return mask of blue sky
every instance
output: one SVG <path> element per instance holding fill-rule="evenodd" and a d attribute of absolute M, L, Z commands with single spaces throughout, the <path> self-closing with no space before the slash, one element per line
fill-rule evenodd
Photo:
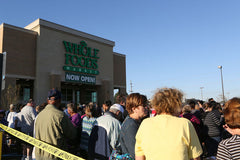
<path fill-rule="evenodd" d="M 211 97 L 219 100 L 222 93 L 219 65 L 223 65 L 224 92 L 227 98 L 231 98 L 235 96 L 240 96 L 240 65 L 238 64 L 240 56 L 240 0 L 234 0 L 229 1 L 223 0 L 144 0 L 90 0 L 86 1 L 78 0 L 71 0 L 67 1 L 59 0 L 43 0 L 39 1 L 33 0 L 28 0 L 18 1 L 8 0 L 1 2 L 0 19 L 0 23 L 6 23 L 21 27 L 25 26 L 38 18 L 40 18 L 75 29 L 114 41 L 116 45 L 114 51 L 126 55 L 127 79 L 127 91 L 130 91 L 130 80 L 133 84 L 133 91 L 147 95 L 150 99 L 157 88 L 166 87 L 174 87 L 182 90 L 185 94 L 185 98 L 197 98 L 201 99 L 201 92 L 200 87 L 204 87 L 202 90 L 204 100 Z"/>

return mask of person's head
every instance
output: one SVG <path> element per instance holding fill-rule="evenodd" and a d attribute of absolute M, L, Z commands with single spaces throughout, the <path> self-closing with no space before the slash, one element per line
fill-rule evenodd
<path fill-rule="evenodd" d="M 85 113 L 88 118 L 95 117 L 97 117 L 97 111 L 96 106 L 92 104 L 88 104 L 85 108 Z"/>
<path fill-rule="evenodd" d="M 34 100 L 33 99 L 29 99 L 27 103 L 28 106 L 30 106 L 34 107 L 35 105 Z"/>
<path fill-rule="evenodd" d="M 76 107 L 73 103 L 69 103 L 68 105 L 67 103 L 67 110 L 69 114 L 69 115 L 73 115 L 73 114 L 77 113 L 77 105 Z"/>
<path fill-rule="evenodd" d="M 230 127 L 229 128 L 235 129 L 236 128 L 240 128 L 240 98 L 234 98 L 230 99 L 230 100 L 226 102 L 224 111 L 223 111 L 226 124 Z"/>
<path fill-rule="evenodd" d="M 104 112 L 108 111 L 110 107 L 112 104 L 113 103 L 109 100 L 108 100 L 104 102 L 102 106 L 102 108 Z"/>
<path fill-rule="evenodd" d="M 213 98 L 209 98 L 208 101 L 208 102 L 215 101 Z"/>
<path fill-rule="evenodd" d="M 216 109 L 217 107 L 217 102 L 213 101 L 211 101 L 210 100 L 209 105 L 208 107 L 210 111 Z"/>
<path fill-rule="evenodd" d="M 152 105 L 156 111 L 157 114 L 165 114 L 176 115 L 180 113 L 181 109 L 183 93 L 180 91 L 176 89 L 170 88 L 161 88 L 163 89 L 159 89 L 155 94 L 152 101 L 151 100 Z"/>
<path fill-rule="evenodd" d="M 114 104 L 110 107 L 109 111 L 113 113 L 113 115 L 114 113 L 116 117 L 121 123 L 123 120 L 123 114 L 124 110 L 122 106 L 118 104 Z"/>
<path fill-rule="evenodd" d="M 204 103 L 204 101 L 203 100 L 199 100 L 197 103 L 200 105 L 203 105 Z"/>
<path fill-rule="evenodd" d="M 195 109 L 196 110 L 200 110 L 200 107 L 198 103 L 196 103 L 195 106 L 194 110 Z"/>
<path fill-rule="evenodd" d="M 192 107 L 191 109 L 190 105 L 184 105 L 182 109 L 182 113 L 184 114 L 187 113 L 191 113 Z"/>
<path fill-rule="evenodd" d="M 117 96 L 116 99 L 116 103 L 121 105 L 124 106 L 126 105 L 126 96 L 122 94 L 121 94 Z"/>
<path fill-rule="evenodd" d="M 209 107 L 209 104 L 210 103 L 206 102 L 203 104 L 203 107 L 206 111 Z"/>
<path fill-rule="evenodd" d="M 48 104 L 51 104 L 57 106 L 55 107 L 60 107 L 61 101 L 61 92 L 56 89 L 51 89 L 48 93 L 48 99 L 47 100 Z"/>
<path fill-rule="evenodd" d="M 9 108 L 10 112 L 15 112 L 16 109 L 14 105 L 12 104 L 10 104 L 10 110 Z"/>
<path fill-rule="evenodd" d="M 196 102 L 194 100 L 190 100 L 189 103 L 188 103 L 191 108 L 191 109 L 195 109 Z"/>
<path fill-rule="evenodd" d="M 35 109 L 38 114 L 40 111 L 40 105 L 37 105 Z"/>
<path fill-rule="evenodd" d="M 147 116 L 148 112 L 148 102 L 147 97 L 138 93 L 133 93 L 129 95 L 128 94 L 126 101 L 126 109 L 128 112 L 131 118 L 135 117 L 134 119 L 140 120 L 141 119 L 146 116 Z"/>
<path fill-rule="evenodd" d="M 81 106 L 83 114 L 84 112 L 85 114 L 86 105 L 87 104 L 82 104 Z"/>

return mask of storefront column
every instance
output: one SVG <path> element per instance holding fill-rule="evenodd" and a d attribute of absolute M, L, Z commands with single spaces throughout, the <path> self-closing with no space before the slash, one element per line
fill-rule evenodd
<path fill-rule="evenodd" d="M 50 88 L 49 89 L 55 88 L 59 90 L 61 90 L 61 76 L 56 74 L 51 74 L 50 77 Z"/>
<path fill-rule="evenodd" d="M 98 100 L 98 104 L 101 105 L 105 102 L 103 101 L 110 100 L 113 102 L 113 84 L 109 81 L 107 80 L 103 80 L 101 85 L 102 86 L 98 87 L 97 92 Z"/>

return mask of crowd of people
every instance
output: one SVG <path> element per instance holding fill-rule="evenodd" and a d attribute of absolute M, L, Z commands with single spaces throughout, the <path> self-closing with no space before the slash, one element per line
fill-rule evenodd
<path fill-rule="evenodd" d="M 162 88 L 157 91 L 151 100 L 148 100 L 146 96 L 139 93 L 133 93 L 129 95 L 118 95 L 114 103 L 107 99 L 101 107 L 91 102 L 85 105 L 76 105 L 72 103 L 68 103 L 65 108 L 61 104 L 61 92 L 55 89 L 50 90 L 47 97 L 47 102 L 37 106 L 36 107 L 33 99 L 29 99 L 26 105 L 21 105 L 16 112 L 16 106 L 11 104 L 8 111 L 0 110 L 0 123 L 1 123 L 54 146 L 85 159 L 94 160 L 122 159 L 137 160 L 157 160 L 161 159 L 168 160 L 184 160 L 217 159 L 221 160 L 232 159 L 240 159 L 240 98 L 232 98 L 224 104 L 217 103 L 214 99 L 210 99 L 206 102 L 194 100 L 195 99 L 182 102 L 183 94 L 180 90 L 172 88 Z M 34 159 L 38 160 L 58 158 L 47 152 L 18 139 L 10 134 L 4 133 L 3 146 L 3 153 L 9 151 L 12 145 L 20 146 L 21 155 L 24 160 Z"/>

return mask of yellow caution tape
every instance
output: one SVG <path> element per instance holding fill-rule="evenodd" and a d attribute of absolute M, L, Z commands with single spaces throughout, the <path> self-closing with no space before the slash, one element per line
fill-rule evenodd
<path fill-rule="evenodd" d="M 2 155 L 1 157 L 2 153 L 2 143 L 3 131 L 0 131 L 0 160 L 1 160 L 1 159 Z"/>
<path fill-rule="evenodd" d="M 85 160 L 79 157 L 62 150 L 58 148 L 48 144 L 44 142 L 34 138 L 21 132 L 14 129 L 8 127 L 0 123 L 0 127 L 7 132 L 20 139 L 24 141 L 49 153 L 64 160 Z"/>

